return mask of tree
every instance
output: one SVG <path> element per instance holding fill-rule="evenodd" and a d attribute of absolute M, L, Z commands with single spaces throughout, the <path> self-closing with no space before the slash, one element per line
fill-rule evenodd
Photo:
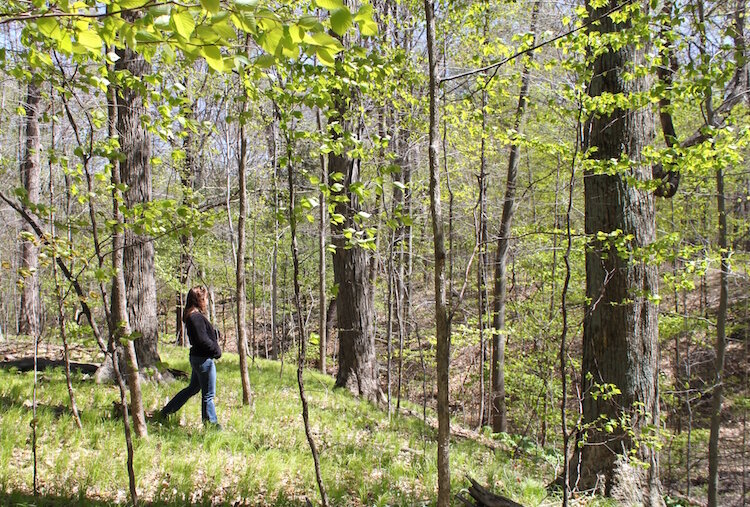
<path fill-rule="evenodd" d="M 505 311 L 507 292 L 507 260 L 513 219 L 517 208 L 516 192 L 521 148 L 520 144 L 523 131 L 530 76 L 530 60 L 523 64 L 521 83 L 515 116 L 511 144 L 508 162 L 505 195 L 496 252 L 493 311 L 493 338 L 491 375 L 492 381 L 492 427 L 495 432 L 507 432 L 507 420 L 505 398 L 505 386 L 504 375 L 506 330 L 505 329 Z M 540 3 L 535 1 L 532 13 L 530 33 L 535 34 L 536 22 Z M 534 45 L 535 37 L 532 37 L 530 45 Z M 529 59 L 534 56 L 531 52 Z"/>
<path fill-rule="evenodd" d="M 450 464 L 449 460 L 450 434 L 449 379 L 451 323 L 448 317 L 446 287 L 445 261 L 446 257 L 442 216 L 440 180 L 438 168 L 438 151 L 437 54 L 435 46 L 435 24 L 434 3 L 430 0 L 424 0 L 424 7 L 427 29 L 426 35 L 427 43 L 429 83 L 429 144 L 430 204 L 435 268 L 434 281 L 436 334 L 437 346 L 436 356 L 438 397 L 437 402 L 438 426 L 437 460 L 438 468 L 438 495 L 437 506 L 442 507 L 450 506 Z"/>
<path fill-rule="evenodd" d="M 38 83 L 32 77 L 27 86 L 27 98 L 24 107 L 26 113 L 25 118 L 25 145 L 21 167 L 21 179 L 29 203 L 34 204 L 38 203 L 40 192 L 40 176 L 41 171 L 40 156 L 41 146 L 39 124 L 41 93 Z M 40 318 L 40 303 L 39 290 L 36 273 L 38 264 L 38 250 L 34 241 L 26 240 L 22 242 L 21 267 L 21 272 L 23 283 L 20 306 L 20 333 L 38 338 Z M 32 234 L 31 226 L 27 225 L 23 228 L 27 233 Z"/>
<path fill-rule="evenodd" d="M 584 177 L 585 232 L 591 239 L 586 251 L 586 300 L 583 343 L 583 424 L 578 451 L 573 459 L 581 464 L 571 468 L 579 471 L 578 486 L 584 488 L 593 488 L 603 474 L 605 492 L 612 495 L 616 488 L 630 489 L 644 505 L 663 505 L 658 478 L 657 453 L 643 439 L 648 436 L 649 427 L 658 421 L 657 309 L 654 299 L 658 291 L 656 266 L 643 257 L 643 249 L 653 243 L 655 238 L 654 198 L 642 184 L 651 179 L 651 169 L 643 156 L 643 149 L 651 141 L 654 130 L 653 114 L 648 103 L 637 102 L 640 94 L 650 89 L 648 74 L 637 72 L 646 66 L 646 40 L 630 41 L 623 39 L 637 32 L 635 24 L 643 21 L 648 9 L 648 3 L 634 4 L 629 16 L 615 18 L 601 15 L 617 7 L 618 1 L 606 2 L 586 1 L 589 19 L 600 19 L 588 28 L 589 37 L 596 43 L 588 94 L 593 104 L 600 104 L 601 110 L 591 112 L 584 127 L 584 147 L 591 162 Z M 648 465 L 646 471 L 633 466 L 627 473 L 627 461 L 634 457 Z M 626 105 L 601 106 L 614 96 L 627 100 Z"/>
<path fill-rule="evenodd" d="M 115 64 L 115 71 L 119 73 L 120 84 L 117 95 L 117 132 L 123 157 L 119 164 L 121 182 L 127 186 L 123 193 L 124 203 L 132 212 L 139 206 L 147 205 L 151 200 L 151 171 L 150 166 L 151 146 L 143 120 L 145 109 L 142 78 L 150 71 L 151 66 L 142 55 L 127 47 L 115 50 L 119 58 Z M 129 321 L 133 331 L 141 335 L 134 341 L 140 369 L 156 365 L 160 360 L 157 348 L 158 336 L 158 322 L 156 296 L 154 247 L 151 237 L 136 230 L 131 226 L 125 229 L 123 264 Z M 135 13 L 128 13 L 125 18 L 135 22 Z"/>
<path fill-rule="evenodd" d="M 353 92 L 344 85 L 333 98 L 334 104 L 329 113 L 328 128 L 335 142 L 341 143 L 343 147 L 330 152 L 328 164 L 329 184 L 331 188 L 331 201 L 335 203 L 333 212 L 342 219 L 333 221 L 331 226 L 332 244 L 335 248 L 333 259 L 334 282 L 337 286 L 337 325 L 339 344 L 339 362 L 335 387 L 345 387 L 353 393 L 369 400 L 377 401 L 382 397 L 378 377 L 378 365 L 375 346 L 373 295 L 371 289 L 369 274 L 370 255 L 366 249 L 350 242 L 351 230 L 356 227 L 355 218 L 360 209 L 360 197 L 354 189 L 362 185 L 359 159 L 348 157 L 346 150 L 351 143 L 355 141 L 351 122 L 347 117 Z"/>
<path fill-rule="evenodd" d="M 239 123 L 239 141 L 238 166 L 240 202 L 239 208 L 237 250 L 236 279 L 237 333 L 237 346 L 239 355 L 240 371 L 242 386 L 242 400 L 244 405 L 249 405 L 252 400 L 252 395 L 249 374 L 247 367 L 247 319 L 246 296 L 246 272 L 245 263 L 246 241 L 247 195 L 246 171 L 247 140 L 245 128 L 248 98 L 247 93 L 246 73 L 244 69 L 240 74 L 241 104 Z M 249 35 L 246 41 L 246 47 L 249 40 Z"/>

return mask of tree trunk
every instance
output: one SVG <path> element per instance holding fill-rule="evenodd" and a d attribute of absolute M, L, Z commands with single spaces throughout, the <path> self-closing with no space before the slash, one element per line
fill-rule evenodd
<path fill-rule="evenodd" d="M 319 209 L 318 242 L 319 249 L 318 264 L 319 271 L 318 288 L 319 310 L 319 366 L 322 373 L 326 373 L 328 331 L 326 305 L 326 240 L 328 216 L 325 192 L 321 191 L 319 194 Z M 324 183 L 328 181 L 328 158 L 323 154 L 320 155 L 321 169 L 321 179 L 320 181 Z M 318 130 L 323 134 L 323 126 L 320 109 L 316 109 L 316 117 Z"/>
<path fill-rule="evenodd" d="M 373 315 L 369 277 L 367 252 L 361 247 L 346 248 L 347 241 L 343 235 L 343 229 L 349 226 L 333 225 L 334 238 L 332 242 L 337 249 L 333 257 L 334 278 L 338 286 L 338 294 L 336 300 L 338 339 L 339 339 L 339 365 L 336 378 L 336 387 L 345 387 L 354 394 L 373 401 L 379 400 L 380 392 L 372 315 Z M 331 156 L 330 165 L 332 173 L 342 170 L 342 165 L 348 165 L 350 169 L 355 164 L 342 156 Z M 349 196 L 354 202 L 355 196 Z"/>
<path fill-rule="evenodd" d="M 108 350 L 116 380 L 120 389 L 123 403 L 125 403 L 122 378 L 118 362 L 120 346 L 122 345 L 126 361 L 134 431 L 138 437 L 147 437 L 147 431 L 141 393 L 139 365 L 135 343 L 130 338 L 132 331 L 127 305 L 128 293 L 126 286 L 125 264 L 124 262 L 126 250 L 125 246 L 124 219 L 119 207 L 124 198 L 121 191 L 121 167 L 118 171 L 117 162 L 113 161 L 112 178 L 112 193 L 113 217 L 116 224 L 112 234 L 112 266 L 114 273 L 112 284 L 110 325 L 110 336 Z M 114 117 L 116 112 L 111 108 L 115 101 L 115 89 L 111 86 L 109 96 L 111 104 L 108 108 L 110 116 L 109 121 L 109 136 L 113 136 L 115 132 Z M 123 410 L 126 438 L 130 440 L 130 431 L 127 406 Z M 133 454 L 132 445 L 128 440 L 128 457 L 129 469 L 132 468 Z M 131 473 L 131 489 L 134 503 L 137 503 L 133 476 Z M 121 150 L 126 150 L 123 141 L 120 137 Z M 132 155 L 126 151 L 126 159 Z M 118 123 L 122 117 L 117 114 Z"/>
<path fill-rule="evenodd" d="M 505 329 L 505 312 L 507 289 L 506 270 L 512 223 L 517 206 L 516 197 L 517 180 L 520 157 L 520 140 L 523 132 L 526 102 L 529 88 L 529 79 L 530 63 L 533 56 L 533 51 L 524 65 L 514 124 L 517 140 L 511 144 L 506 183 L 506 188 L 496 254 L 493 311 L 493 338 L 491 374 L 492 394 L 491 393 L 492 427 L 494 432 L 507 432 L 507 424 L 504 371 L 506 334 Z M 534 34 L 539 7 L 539 1 L 533 6 L 530 33 Z"/>
<path fill-rule="evenodd" d="M 41 145 L 39 123 L 41 92 L 37 84 L 32 79 L 28 84 L 25 108 L 26 112 L 25 125 L 25 145 L 24 156 L 21 167 L 22 184 L 27 194 L 28 202 L 34 204 L 38 202 L 40 193 L 41 177 L 40 155 Z M 23 241 L 21 259 L 21 276 L 23 280 L 20 307 L 20 318 L 19 333 L 27 335 L 37 337 L 40 331 L 40 299 L 36 272 L 38 264 L 38 249 L 34 242 L 28 241 Z M 34 233 L 29 225 L 24 225 L 24 231 Z"/>
<path fill-rule="evenodd" d="M 451 332 L 447 309 L 445 266 L 446 256 L 442 218 L 440 182 L 438 164 L 438 145 L 437 60 L 435 44 L 435 31 L 434 4 L 432 0 L 424 0 L 424 6 L 427 30 L 426 34 L 429 65 L 429 97 L 430 101 L 429 130 L 430 205 L 431 209 L 435 270 L 434 276 L 436 332 L 437 348 L 436 358 L 437 366 L 437 387 L 438 391 L 437 404 L 438 426 L 437 458 L 438 476 L 438 507 L 448 507 L 451 499 L 449 451 L 450 437 L 449 386 L 450 342 Z"/>
<path fill-rule="evenodd" d="M 185 295 L 189 289 L 189 283 L 192 264 L 190 252 L 192 245 L 192 234 L 185 232 L 180 234 L 180 257 L 178 267 L 179 288 L 176 294 L 175 319 L 177 344 L 181 346 L 189 346 L 183 322 L 183 310 L 186 302 L 184 301 Z M 191 129 L 187 129 L 183 144 L 185 155 L 184 165 L 179 172 L 182 187 L 183 195 L 188 191 L 192 192 L 195 185 L 196 151 L 194 135 Z M 188 111 L 188 117 L 192 117 L 194 112 Z M 186 82 L 186 89 L 189 89 L 190 83 Z"/>
<path fill-rule="evenodd" d="M 247 142 L 243 115 L 246 115 L 247 105 L 246 90 L 244 85 L 245 71 L 240 72 L 240 79 L 243 96 L 240 115 L 239 128 L 239 138 L 240 147 L 238 157 L 238 167 L 240 200 L 239 205 L 236 278 L 237 330 L 237 340 L 242 388 L 242 399 L 243 405 L 249 405 L 252 400 L 250 381 L 247 366 L 247 323 L 246 290 L 245 256 L 246 246 L 247 187 L 246 180 L 246 163 Z M 249 36 L 246 36 L 246 46 L 249 41 Z"/>
<path fill-rule="evenodd" d="M 278 326 L 277 318 L 278 312 L 278 264 L 279 230 L 278 214 L 279 206 L 279 195 L 277 179 L 278 177 L 278 137 L 277 128 L 278 114 L 274 108 L 273 121 L 269 128 L 268 139 L 269 155 L 271 159 L 272 171 L 272 179 L 274 233 L 271 266 L 271 358 L 275 360 L 279 358 L 279 348 L 277 328 Z"/>
<path fill-rule="evenodd" d="M 603 475 L 605 493 L 629 495 L 629 500 L 644 505 L 663 505 L 658 478 L 657 453 L 632 436 L 647 432 L 650 424 L 658 424 L 658 341 L 657 308 L 650 298 L 658 293 L 656 265 L 633 258 L 635 254 L 652 243 L 655 237 L 654 197 L 646 191 L 628 184 L 626 178 L 644 181 L 651 179 L 651 169 L 642 158 L 642 150 L 653 138 L 654 124 L 651 108 L 616 109 L 608 114 L 592 115 L 585 124 L 584 149 L 595 149 L 590 158 L 606 163 L 611 160 L 629 160 L 627 173 L 609 174 L 588 170 L 584 176 L 585 208 L 585 232 L 591 239 L 586 251 L 586 297 L 583 344 L 583 433 L 570 470 L 578 470 L 577 462 L 580 458 L 579 488 L 593 488 Z M 596 57 L 588 95 L 594 98 L 606 93 L 628 96 L 649 90 L 648 77 L 624 77 L 620 70 L 645 65 L 646 47 L 631 43 L 618 48 L 605 50 Z M 611 17 L 604 17 L 594 29 L 607 34 L 630 29 L 631 21 L 614 24 Z M 596 10 L 587 2 L 589 16 L 594 19 L 618 3 L 612 0 Z M 649 466 L 648 470 L 626 464 L 630 451 Z M 604 431 L 602 417 L 615 424 L 613 431 Z M 615 243 L 626 237 L 618 252 Z M 625 425 L 619 423 L 624 417 L 627 421 Z"/>
<path fill-rule="evenodd" d="M 359 161 L 350 159 L 344 151 L 340 153 L 333 152 L 329 153 L 329 185 L 334 186 L 336 175 L 343 175 L 341 192 L 335 206 L 335 212 L 343 216 L 343 222 L 332 224 L 332 243 L 336 249 L 333 258 L 334 281 L 338 285 L 337 306 L 337 324 L 339 344 L 339 363 L 335 386 L 346 388 L 356 395 L 374 401 L 379 401 L 382 395 L 379 385 L 373 321 L 373 306 L 369 266 L 370 257 L 364 248 L 350 244 L 344 233 L 345 229 L 356 227 L 354 217 L 360 208 L 357 196 L 350 189 L 350 185 L 360 182 Z M 328 124 L 340 124 L 346 132 L 351 130 L 346 118 L 346 99 L 338 96 Z M 342 134 L 334 133 L 335 138 L 341 138 Z"/>
<path fill-rule="evenodd" d="M 730 267 L 729 263 L 730 253 L 728 249 L 726 208 L 724 190 L 724 178 L 723 171 L 720 167 L 716 172 L 717 198 L 719 221 L 719 248 L 721 260 L 720 289 L 720 295 L 716 329 L 716 341 L 715 376 L 711 402 L 711 413 L 708 458 L 708 507 L 717 507 L 719 497 L 719 441 L 721 425 L 721 415 L 723 400 L 723 389 L 726 343 L 726 322 L 727 318 L 729 274 Z"/>
<path fill-rule="evenodd" d="M 160 360 L 157 348 L 158 336 L 158 321 L 154 261 L 154 247 L 150 237 L 127 228 L 124 237 L 123 267 L 127 300 L 128 319 L 133 331 L 141 335 L 133 342 L 140 367 L 145 368 L 155 366 Z M 123 84 L 118 88 L 117 103 L 117 129 L 121 151 L 124 156 L 119 165 L 121 182 L 128 186 L 123 194 L 124 204 L 131 209 L 138 204 L 148 204 L 151 200 L 151 172 L 150 165 L 151 147 L 142 118 L 145 113 L 144 99 L 136 86 Z M 127 48 L 116 50 L 119 58 L 115 64 L 116 71 L 120 71 L 123 81 L 138 79 L 150 71 L 150 66 L 143 57 Z"/>

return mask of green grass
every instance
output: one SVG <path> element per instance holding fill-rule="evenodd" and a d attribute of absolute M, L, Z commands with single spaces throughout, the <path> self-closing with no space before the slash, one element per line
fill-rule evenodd
<path fill-rule="evenodd" d="M 295 366 L 287 362 L 280 376 L 280 363 L 258 359 L 250 371 L 254 400 L 252 407 L 242 407 L 237 355 L 227 354 L 218 362 L 217 410 L 224 432 L 204 431 L 200 418 L 200 403 L 198 395 L 165 424 L 149 423 L 149 437 L 135 443 L 135 467 L 141 499 L 160 505 L 213 505 L 218 504 L 303 505 L 306 496 L 313 502 L 319 500 L 312 461 L 303 429 Z M 41 499 L 32 498 L 31 409 L 33 374 L 0 369 L 0 504 L 19 505 L 105 505 L 128 502 L 125 443 L 121 421 L 114 414 L 112 402 L 120 396 L 114 386 L 96 385 L 91 377 L 74 375 L 74 387 L 83 421 L 83 432 L 77 429 L 69 413 L 64 374 L 61 369 L 41 372 L 38 385 L 38 464 Z M 435 431 L 409 415 L 388 417 L 384 411 L 341 390 L 333 390 L 333 379 L 308 370 L 305 379 L 311 410 L 311 425 L 319 448 L 324 482 L 332 505 L 431 505 L 436 497 L 436 454 Z M 454 439 L 451 450 L 453 491 L 466 487 L 467 474 L 527 505 L 555 505 L 555 498 L 548 497 L 544 485 L 554 477 L 553 460 L 527 455 L 514 461 L 506 454 L 469 439 Z M 144 403 L 148 411 L 156 410 L 185 385 L 185 380 L 167 384 L 144 383 Z M 164 346 L 160 354 L 169 365 L 189 372 L 187 350 Z"/>

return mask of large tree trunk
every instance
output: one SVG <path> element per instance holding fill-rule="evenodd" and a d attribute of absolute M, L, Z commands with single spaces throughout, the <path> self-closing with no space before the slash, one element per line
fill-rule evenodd
<path fill-rule="evenodd" d="M 652 299 L 658 292 L 656 266 L 637 258 L 637 254 L 655 240 L 654 198 L 650 193 L 627 183 L 626 178 L 644 181 L 651 179 L 651 169 L 642 159 L 642 149 L 652 140 L 654 128 L 653 114 L 649 107 L 617 109 L 608 114 L 592 115 L 585 125 L 584 146 L 596 161 L 629 160 L 627 170 L 612 175 L 590 170 L 585 175 L 585 232 L 592 240 L 586 251 L 586 297 L 583 345 L 583 423 L 585 428 L 572 470 L 580 470 L 578 487 L 592 488 L 604 478 L 605 493 L 629 495 L 629 501 L 645 505 L 663 505 L 658 478 L 657 455 L 641 441 L 633 438 L 658 420 L 658 341 L 657 308 Z M 633 94 L 648 91 L 649 83 L 646 77 L 624 77 L 624 71 L 645 64 L 645 42 L 638 46 L 632 43 L 602 52 L 595 59 L 592 79 L 588 92 L 592 98 L 608 93 L 629 97 Z M 630 29 L 630 21 L 615 25 L 610 17 L 604 17 L 593 30 L 609 33 Z M 597 10 L 586 2 L 590 17 L 595 18 L 618 4 L 612 0 Z M 627 464 L 630 450 L 640 460 L 650 465 L 648 469 Z M 604 431 L 602 417 L 615 424 L 612 432 Z M 599 232 L 613 236 L 602 238 Z M 612 391 L 610 386 L 615 386 L 620 392 Z"/>
<path fill-rule="evenodd" d="M 28 84 L 25 108 L 26 112 L 25 127 L 26 133 L 24 156 L 21 166 L 21 173 L 22 183 L 30 203 L 37 203 L 40 195 L 40 155 L 41 145 L 39 127 L 39 110 L 41 99 L 40 90 L 37 84 L 32 80 Z M 39 290 L 36 273 L 38 262 L 38 249 L 32 241 L 23 241 L 21 259 L 21 275 L 23 279 L 23 286 L 21 295 L 19 333 L 37 337 L 39 333 L 40 321 L 40 303 Z M 24 231 L 34 233 L 29 225 L 24 225 Z"/>
<path fill-rule="evenodd" d="M 356 245 L 351 245 L 343 232 L 349 228 L 357 228 L 353 218 L 360 209 L 358 198 L 350 189 L 351 184 L 360 182 L 360 161 L 348 158 L 345 147 L 341 153 L 331 152 L 329 156 L 329 185 L 333 186 L 337 177 L 343 174 L 341 193 L 333 193 L 332 201 L 336 199 L 335 212 L 344 217 L 342 221 L 331 225 L 332 243 L 335 248 L 333 259 L 334 282 L 338 285 L 337 306 L 337 324 L 339 344 L 339 363 L 335 387 L 346 387 L 354 394 L 373 401 L 380 401 L 382 394 L 379 384 L 373 320 L 374 310 L 369 267 L 370 256 L 366 250 Z M 342 130 L 338 132 L 329 127 L 329 131 L 338 139 L 343 138 L 343 132 L 351 132 L 351 123 L 346 119 L 348 102 L 344 96 L 338 96 L 330 114 L 329 125 L 338 124 Z"/>
<path fill-rule="evenodd" d="M 150 236 L 137 234 L 130 228 L 125 230 L 123 264 L 130 326 L 141 336 L 134 343 L 139 365 L 142 369 L 156 365 L 160 360 L 157 348 L 158 336 L 158 324 L 154 261 L 154 247 Z M 145 129 L 141 122 L 145 109 L 143 98 L 136 87 L 124 84 L 119 87 L 117 98 L 117 128 L 121 151 L 125 155 L 120 163 L 121 182 L 128 186 L 123 195 L 125 205 L 129 208 L 151 201 L 150 143 Z M 116 71 L 127 71 L 125 80 L 138 78 L 150 71 L 150 66 L 143 57 L 126 48 L 116 50 L 120 58 L 115 65 Z"/>
<path fill-rule="evenodd" d="M 378 367 L 375 348 L 375 338 L 373 326 L 373 307 L 369 282 L 368 255 L 364 249 L 358 247 L 346 248 L 347 241 L 343 235 L 343 229 L 352 225 L 350 215 L 344 224 L 333 226 L 333 243 L 337 249 L 333 257 L 334 280 L 338 284 L 337 307 L 337 324 L 339 344 L 339 363 L 336 379 L 336 387 L 345 387 L 355 394 L 374 401 L 378 401 L 381 395 L 378 379 Z M 332 173 L 343 170 L 352 175 L 355 164 L 342 156 L 331 156 L 329 166 Z M 357 199 L 350 194 L 351 203 Z"/>
<path fill-rule="evenodd" d="M 121 402 L 125 405 L 123 378 L 120 371 L 120 355 L 119 350 L 124 349 L 122 355 L 125 360 L 127 370 L 134 430 L 137 436 L 146 438 L 147 432 L 140 380 L 139 363 L 134 341 L 129 339 L 132 332 L 127 307 L 127 296 L 125 268 L 124 264 L 125 252 L 124 218 L 120 210 L 120 204 L 123 198 L 120 188 L 122 183 L 120 170 L 118 170 L 117 163 L 113 161 L 114 166 L 111 174 L 113 215 L 116 225 L 112 234 L 112 266 L 114 274 L 112 282 L 111 311 L 109 318 L 110 339 L 108 345 L 108 357 L 112 365 L 112 371 L 121 393 Z M 127 406 L 122 406 L 122 411 L 128 449 L 128 462 L 131 492 L 134 503 L 137 503 L 133 465 L 133 450 L 130 434 Z M 108 109 L 109 116 L 108 131 L 110 138 L 114 136 L 116 128 L 114 102 L 116 102 L 116 89 L 110 86 L 108 96 L 109 100 Z M 124 337 L 126 342 L 121 346 Z"/>

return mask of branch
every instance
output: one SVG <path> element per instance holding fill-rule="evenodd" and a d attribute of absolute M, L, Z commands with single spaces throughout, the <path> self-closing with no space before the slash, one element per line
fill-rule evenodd
<path fill-rule="evenodd" d="M 504 65 L 526 54 L 546 46 L 589 27 L 593 25 L 602 19 L 621 10 L 627 6 L 633 3 L 634 0 L 626 0 L 626 1 L 610 9 L 599 16 L 590 20 L 578 27 L 563 33 L 550 39 L 520 51 L 510 56 L 498 61 L 477 69 L 450 76 L 446 76 L 439 80 L 439 84 L 450 81 L 471 76 L 495 69 Z"/>

